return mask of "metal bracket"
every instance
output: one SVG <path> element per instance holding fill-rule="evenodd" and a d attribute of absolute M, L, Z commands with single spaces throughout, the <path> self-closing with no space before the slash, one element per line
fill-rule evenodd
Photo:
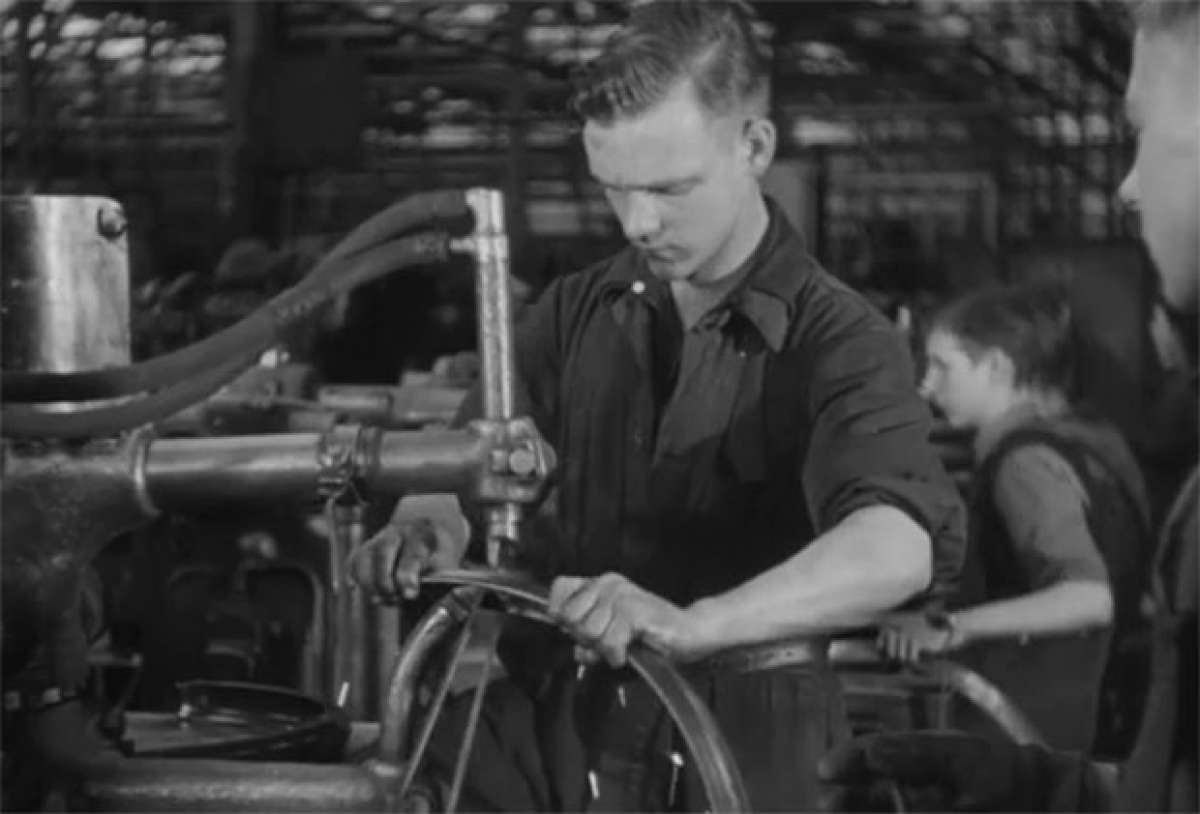
<path fill-rule="evenodd" d="M 320 436 L 316 452 L 319 469 L 317 480 L 317 493 L 322 502 L 349 502 L 361 504 L 365 502 L 358 487 L 360 471 L 360 453 L 363 430 L 361 425 L 350 426 L 336 424 Z"/>

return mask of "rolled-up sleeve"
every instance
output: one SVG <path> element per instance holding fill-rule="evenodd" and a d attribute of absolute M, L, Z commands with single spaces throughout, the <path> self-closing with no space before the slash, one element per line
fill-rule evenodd
<path fill-rule="evenodd" d="M 831 528 L 855 510 L 874 505 L 891 505 L 905 512 L 929 533 L 933 547 L 933 593 L 943 595 L 955 586 L 965 552 L 965 511 L 960 498 L 929 441 L 932 421 L 927 407 L 916 392 L 913 365 L 903 337 L 883 321 L 867 320 L 821 344 L 812 371 L 808 405 L 812 434 L 801 477 L 808 508 L 821 533 Z"/>

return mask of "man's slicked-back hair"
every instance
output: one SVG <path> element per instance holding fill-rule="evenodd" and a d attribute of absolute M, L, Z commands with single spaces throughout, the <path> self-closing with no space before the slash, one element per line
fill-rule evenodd
<path fill-rule="evenodd" d="M 634 7 L 625 25 L 611 36 L 601 54 L 576 75 L 571 107 L 582 119 L 606 122 L 623 117 L 639 115 L 659 102 L 684 79 L 691 79 L 700 103 L 709 111 L 721 116 L 744 107 L 757 115 L 766 115 L 770 102 L 770 60 L 754 29 L 755 14 L 747 2 L 695 0 L 654 0 Z"/>
<path fill-rule="evenodd" d="M 1078 340 L 1065 281 L 1040 281 L 991 286 L 968 293 L 943 307 L 931 320 L 930 331 L 942 330 L 958 340 L 969 357 L 976 361 L 986 352 L 996 350 L 1003 352 L 1013 363 L 1015 385 L 1058 390 L 1069 396 L 1075 395 Z"/>

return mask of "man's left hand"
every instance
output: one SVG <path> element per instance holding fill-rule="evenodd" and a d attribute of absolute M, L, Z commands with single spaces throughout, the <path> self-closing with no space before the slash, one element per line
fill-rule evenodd
<path fill-rule="evenodd" d="M 890 615 L 880 622 L 877 646 L 891 658 L 907 662 L 918 662 L 925 656 L 938 656 L 957 649 L 963 643 L 952 628 L 935 626 L 923 613 L 897 612 Z"/>
<path fill-rule="evenodd" d="M 692 661 L 707 655 L 711 648 L 703 644 L 700 627 L 692 614 L 660 597 L 643 589 L 619 574 L 610 573 L 594 578 L 559 577 L 550 585 L 549 612 L 583 648 L 598 654 L 612 667 L 621 667 L 626 663 L 628 647 L 635 642 L 641 642 L 672 660 L 682 662 Z"/>

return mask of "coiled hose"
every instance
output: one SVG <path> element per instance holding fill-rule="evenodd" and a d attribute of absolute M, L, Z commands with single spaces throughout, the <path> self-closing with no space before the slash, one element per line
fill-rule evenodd
<path fill-rule="evenodd" d="M 427 193 L 416 206 L 411 198 L 368 220 L 330 252 L 301 283 L 277 296 L 268 305 L 228 329 L 180 351 L 123 368 L 68 374 L 20 374 L 10 386 L 10 373 L 4 373 L 5 400 L 11 399 L 7 388 L 15 385 L 26 403 L 0 405 L 0 428 L 6 438 L 73 438 L 110 435 L 164 418 L 216 391 L 252 363 L 288 327 L 311 314 L 318 306 L 364 283 L 401 268 L 446 260 L 449 238 L 444 232 L 422 233 L 384 242 L 377 242 L 414 222 L 418 211 L 429 217 L 431 208 L 444 216 L 467 211 L 462 193 Z M 77 401 L 125 396 L 133 393 L 144 393 L 123 403 L 65 412 L 49 412 L 28 402 Z M 461 209 L 454 210 L 455 198 Z"/>
<path fill-rule="evenodd" d="M 276 296 L 272 301 L 237 323 L 205 339 L 174 352 L 124 367 L 66 373 L 4 371 L 0 376 L 0 389 L 6 402 L 28 403 L 71 402 L 118 398 L 170 386 L 223 362 L 251 345 L 272 344 L 283 326 L 291 324 L 325 299 L 312 302 L 308 296 L 332 281 L 336 287 L 331 297 L 349 290 L 342 278 L 347 272 L 347 262 L 370 250 L 397 244 L 384 242 L 421 222 L 463 216 L 468 212 L 464 195 L 459 189 L 414 194 L 367 219 L 330 250 L 300 283 Z M 397 261 L 405 261 L 406 253 L 397 247 Z M 419 264 L 428 260 L 417 258 L 406 265 Z M 375 259 L 363 259 L 374 269 Z M 379 275 L 367 275 L 359 284 Z M 11 435 L 7 425 L 3 434 Z"/>

